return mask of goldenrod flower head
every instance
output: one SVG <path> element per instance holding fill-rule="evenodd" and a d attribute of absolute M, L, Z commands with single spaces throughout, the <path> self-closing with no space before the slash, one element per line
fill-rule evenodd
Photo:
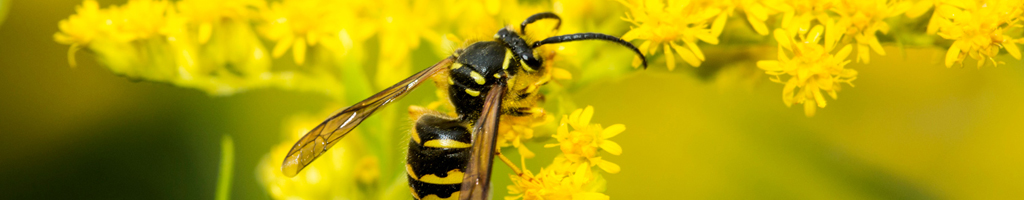
<path fill-rule="evenodd" d="M 214 26 L 224 20 L 247 20 L 253 13 L 252 8 L 257 8 L 264 9 L 265 1 L 261 0 L 220 0 L 216 1 L 200 0 L 183 0 L 176 4 L 178 12 L 182 15 L 187 17 L 193 23 L 197 24 L 198 36 L 198 42 L 203 45 L 208 41 L 212 33 Z"/>
<path fill-rule="evenodd" d="M 851 61 L 846 59 L 852 50 L 850 44 L 846 45 L 834 54 L 831 53 L 836 43 L 845 32 L 844 27 L 840 27 L 833 24 L 828 24 L 828 31 L 824 32 L 825 28 L 819 25 L 814 27 L 805 35 L 781 29 L 775 29 L 774 35 L 779 44 L 778 60 L 763 60 L 757 62 L 757 66 L 773 76 L 772 81 L 785 84 L 783 92 L 783 100 L 788 107 L 795 103 L 804 104 L 806 116 L 814 116 L 816 107 L 825 108 L 826 102 L 821 91 L 827 92 L 833 99 L 837 98 L 836 92 L 840 90 L 840 83 L 846 83 L 852 85 L 851 81 L 856 79 L 857 71 L 843 67 Z M 780 76 L 789 76 L 788 80 L 783 81 Z M 793 39 L 799 35 L 799 42 Z M 823 37 L 825 45 L 821 44 Z"/>
<path fill-rule="evenodd" d="M 112 23 L 115 28 L 111 36 L 116 39 L 125 42 L 142 39 L 146 39 L 168 32 L 164 29 L 166 21 L 166 14 L 173 11 L 173 7 L 171 7 L 169 2 L 160 0 L 156 1 L 152 0 L 131 0 L 126 4 L 119 8 L 111 8 L 113 19 Z"/>
<path fill-rule="evenodd" d="M 307 47 L 322 44 L 329 49 L 341 52 L 343 55 L 350 47 L 357 35 L 364 37 L 374 30 L 373 26 L 357 26 L 356 23 L 359 19 L 356 5 L 345 4 L 349 2 L 326 0 L 287 0 L 280 2 L 271 3 L 269 10 L 262 12 L 265 23 L 260 29 L 262 34 L 268 39 L 276 41 L 272 51 L 273 57 L 279 57 L 291 48 L 295 64 L 302 65 L 305 61 Z M 358 32 L 349 32 L 358 28 Z"/>
<path fill-rule="evenodd" d="M 770 32 L 768 27 L 764 22 L 771 16 L 781 12 L 780 5 L 785 5 L 785 2 L 777 0 L 733 0 L 725 3 L 729 3 L 729 9 L 727 9 L 727 13 L 732 13 L 728 10 L 737 9 L 742 10 L 751 26 L 759 35 L 768 35 Z"/>
<path fill-rule="evenodd" d="M 60 31 L 54 34 L 54 40 L 59 43 L 71 45 L 68 52 L 68 56 L 69 62 L 72 67 L 77 66 L 73 56 L 75 52 L 83 46 L 88 44 L 94 39 L 110 32 L 112 28 L 112 20 L 109 11 L 99 9 L 98 3 L 94 0 L 85 0 L 82 4 L 76 8 L 76 14 L 72 15 L 67 19 L 61 20 L 58 25 Z"/>
<path fill-rule="evenodd" d="M 666 1 L 654 0 L 641 1 L 637 0 L 630 1 L 620 0 L 618 1 L 628 7 L 630 11 L 623 19 L 634 24 L 631 30 L 623 35 L 622 39 L 629 41 L 638 39 L 645 40 L 638 48 L 646 55 L 655 54 L 659 48 L 664 49 L 668 69 L 672 71 L 675 67 L 675 56 L 676 52 L 686 62 L 694 67 L 698 67 L 706 58 L 697 45 L 698 40 L 710 44 L 718 44 L 718 38 L 724 27 L 728 14 L 720 8 L 707 5 L 706 1 L 670 0 Z M 641 59 L 637 55 L 633 62 L 633 67 L 638 67 Z M 686 47 L 680 47 L 679 42 L 683 43 Z"/>
<path fill-rule="evenodd" d="M 1020 29 L 1021 25 L 1019 23 L 1024 17 L 1024 1 L 1018 0 L 987 0 L 975 1 L 953 0 L 945 0 L 935 2 L 935 13 L 929 24 L 929 33 L 935 33 L 946 39 L 955 40 L 945 56 L 945 65 L 950 68 L 955 64 L 963 62 L 965 58 L 969 56 L 978 61 L 979 68 L 985 64 L 987 59 L 995 65 L 1002 63 L 992 58 L 999 54 L 1000 49 L 1004 49 L 1016 59 L 1021 59 L 1021 54 L 1017 44 L 1024 43 L 1024 38 L 1015 38 L 1005 33 L 1010 29 Z"/>
<path fill-rule="evenodd" d="M 614 155 L 619 155 L 623 152 L 621 146 L 617 143 L 608 139 L 617 135 L 625 130 L 625 126 L 621 124 L 617 124 L 604 128 L 599 124 L 589 124 L 595 109 L 591 106 L 585 107 L 587 108 L 574 110 L 570 116 L 563 116 L 556 133 L 553 137 L 557 139 L 558 143 L 545 145 L 547 147 L 551 147 L 558 146 L 567 159 L 575 163 L 581 163 L 585 162 L 590 163 L 591 166 L 596 165 L 605 171 L 613 174 L 620 172 L 620 167 L 616 164 L 602 159 L 598 154 L 598 148 Z M 570 125 L 574 130 L 569 131 Z"/>
<path fill-rule="evenodd" d="M 556 168 L 565 168 L 570 166 L 559 165 L 562 163 L 557 162 L 546 168 L 542 168 L 539 173 L 535 175 L 529 170 L 525 168 L 525 163 L 523 173 L 516 175 L 510 175 L 513 185 L 506 186 L 512 196 L 505 196 L 506 200 L 522 199 L 527 200 L 605 200 L 611 198 L 599 191 L 603 186 L 600 176 L 595 174 L 591 169 L 589 165 L 580 165 L 570 170 L 564 170 L 568 173 L 558 173 L 562 170 L 552 170 Z"/>
<path fill-rule="evenodd" d="M 74 44 L 83 45 L 88 43 L 95 38 L 109 30 L 113 20 L 110 17 L 110 13 L 106 10 L 100 10 L 98 3 L 94 0 L 84 0 L 81 6 L 76 7 L 76 14 L 71 15 L 68 19 L 61 20 L 58 25 L 60 32 L 54 33 L 54 39 L 58 42 L 64 44 Z"/>
<path fill-rule="evenodd" d="M 848 27 L 844 37 L 856 40 L 857 54 L 857 62 L 866 63 L 870 63 L 870 51 L 872 50 L 882 56 L 886 55 L 876 35 L 877 31 L 887 35 L 890 27 L 884 20 L 890 17 L 898 16 L 902 14 L 911 7 L 911 3 L 907 1 L 891 0 L 841 0 L 834 5 L 831 10 L 838 15 L 838 19 L 837 26 L 844 27 Z"/>

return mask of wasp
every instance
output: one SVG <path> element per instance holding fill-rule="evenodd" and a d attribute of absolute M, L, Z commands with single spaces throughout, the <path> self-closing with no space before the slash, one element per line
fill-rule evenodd
<path fill-rule="evenodd" d="M 498 30 L 493 40 L 475 42 L 461 49 L 455 50 L 454 54 L 378 93 L 332 115 L 302 137 L 290 150 L 283 161 L 282 170 L 285 175 L 294 176 L 380 108 L 396 101 L 428 79 L 447 80 L 447 94 L 458 116 L 452 117 L 436 111 L 414 113 L 415 123 L 411 133 L 406 166 L 410 188 L 415 199 L 477 199 L 488 199 L 492 164 L 496 151 L 497 131 L 500 117 L 504 115 L 521 116 L 529 114 L 529 110 L 541 96 L 536 87 L 513 87 L 519 84 L 543 85 L 550 79 L 549 70 L 544 68 L 544 59 L 538 47 L 549 44 L 586 40 L 602 40 L 617 43 L 630 49 L 641 57 L 645 69 L 647 64 L 643 54 L 632 44 L 617 37 L 598 33 L 580 33 L 550 37 L 530 43 L 524 40 L 527 26 L 539 20 L 557 20 L 554 31 L 561 25 L 561 18 L 553 13 L 545 12 L 530 16 L 521 23 L 518 32 L 511 26 Z"/>

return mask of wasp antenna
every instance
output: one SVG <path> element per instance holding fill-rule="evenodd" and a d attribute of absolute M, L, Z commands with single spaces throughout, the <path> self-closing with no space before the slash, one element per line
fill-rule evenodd
<path fill-rule="evenodd" d="M 554 30 L 558 30 L 560 26 L 561 22 L 561 18 L 557 15 L 555 13 L 549 12 L 541 12 L 543 13 L 538 13 L 531 16 L 522 22 L 520 26 L 522 35 L 523 34 L 527 34 L 526 33 L 525 29 L 527 25 L 543 19 L 553 19 L 558 20 L 555 27 L 554 26 Z"/>
<path fill-rule="evenodd" d="M 633 51 L 641 58 L 644 69 L 648 68 L 645 56 L 641 52 L 640 50 L 631 43 L 614 36 L 598 33 L 575 33 L 577 34 L 564 35 L 547 38 L 541 41 L 534 42 L 532 46 L 534 48 L 547 44 L 561 43 L 565 42 L 569 42 L 583 40 L 602 40 L 614 42 L 631 49 Z"/>

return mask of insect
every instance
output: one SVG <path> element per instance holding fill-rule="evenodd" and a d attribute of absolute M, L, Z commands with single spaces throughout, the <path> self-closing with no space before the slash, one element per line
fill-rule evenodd
<path fill-rule="evenodd" d="M 475 42 L 462 49 L 455 50 L 454 54 L 378 93 L 332 115 L 301 138 L 290 150 L 283 161 L 282 170 L 286 176 L 294 176 L 335 144 L 377 110 L 399 99 L 428 79 L 435 76 L 441 80 L 447 80 L 447 94 L 458 116 L 452 117 L 433 111 L 422 111 L 417 114 L 411 136 L 406 168 L 412 193 L 415 199 L 453 199 L 457 196 L 461 199 L 487 199 L 498 128 L 498 121 L 502 115 L 522 116 L 530 114 L 529 109 L 541 96 L 536 87 L 547 83 L 550 79 L 549 69 L 545 68 L 542 55 L 536 48 L 548 44 L 585 40 L 603 40 L 617 43 L 630 49 L 640 56 L 646 69 L 647 63 L 641 52 L 630 43 L 613 36 L 597 33 L 580 33 L 556 36 L 528 43 L 524 38 L 527 26 L 539 20 L 549 19 L 556 20 L 555 31 L 561 25 L 561 18 L 554 13 L 546 12 L 533 15 L 522 22 L 517 33 L 513 27 L 506 27 L 499 30 L 492 41 Z"/>

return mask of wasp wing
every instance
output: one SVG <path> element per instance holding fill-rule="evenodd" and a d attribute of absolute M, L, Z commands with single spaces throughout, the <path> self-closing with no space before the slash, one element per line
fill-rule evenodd
<path fill-rule="evenodd" d="M 433 75 L 444 70 L 454 61 L 454 57 L 449 57 L 436 64 L 374 95 L 332 115 L 302 137 L 290 150 L 283 161 L 282 168 L 283 174 L 291 178 L 325 152 L 344 136 L 358 126 L 362 121 L 387 104 L 399 99 Z"/>
<path fill-rule="evenodd" d="M 482 111 L 481 116 L 474 125 L 473 130 L 473 147 L 471 155 L 461 187 L 459 200 L 485 200 L 489 195 L 489 187 L 494 154 L 496 147 L 497 132 L 499 123 L 502 97 L 505 91 L 505 86 L 501 84 L 494 84 L 490 89 L 485 99 Z"/>

